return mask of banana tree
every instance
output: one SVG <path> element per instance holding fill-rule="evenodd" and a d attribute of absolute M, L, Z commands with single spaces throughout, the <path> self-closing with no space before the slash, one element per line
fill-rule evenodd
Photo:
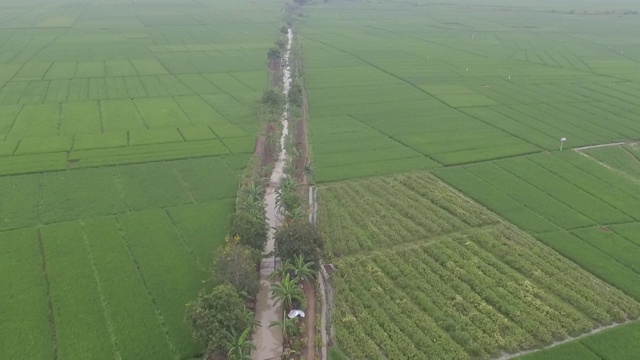
<path fill-rule="evenodd" d="M 298 285 L 298 279 L 291 279 L 290 275 L 287 273 L 280 283 L 272 284 L 271 287 L 272 294 L 271 299 L 275 300 L 283 305 L 287 313 L 292 309 L 294 303 L 302 303 L 304 300 L 304 294 L 302 290 Z"/>
<path fill-rule="evenodd" d="M 251 342 L 248 337 L 251 330 L 251 326 L 243 331 L 243 333 L 238 336 L 234 331 L 226 333 L 228 339 L 227 342 L 229 349 L 227 356 L 227 360 L 251 360 L 250 351 L 256 348 Z"/>
<path fill-rule="evenodd" d="M 298 328 L 296 324 L 296 320 L 294 317 L 293 319 L 289 318 L 283 313 L 283 321 L 272 321 L 269 327 L 276 327 L 276 326 L 281 328 L 283 338 L 285 343 L 288 343 L 288 341 L 291 337 L 296 336 L 298 332 Z"/>
<path fill-rule="evenodd" d="M 316 272 L 314 268 L 315 264 L 312 262 L 305 262 L 303 255 L 295 255 L 293 261 L 287 263 L 287 267 L 288 265 L 288 270 L 292 271 L 297 279 L 300 279 L 303 283 L 307 278 L 312 279 L 315 279 Z"/>

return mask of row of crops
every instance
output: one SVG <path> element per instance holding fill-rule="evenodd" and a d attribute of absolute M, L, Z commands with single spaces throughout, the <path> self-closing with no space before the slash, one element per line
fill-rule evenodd
<path fill-rule="evenodd" d="M 3 277 L 0 296 L 3 300 L 0 347 L 0 353 L 9 358 L 47 359 L 54 358 L 138 359 L 151 357 L 161 359 L 189 357 L 198 351 L 191 339 L 190 331 L 183 321 L 184 306 L 200 289 L 206 266 L 213 258 L 211 235 L 223 240 L 227 215 L 233 210 L 233 200 L 171 207 L 165 211 L 158 209 L 126 213 L 116 216 L 101 217 L 5 232 L 0 232 L 0 254 L 3 271 L 15 275 Z"/>
<path fill-rule="evenodd" d="M 336 291 L 333 317 L 339 346 L 353 359 L 420 358 L 460 359 L 493 357 L 544 346 L 555 341 L 582 334 L 598 326 L 640 316 L 640 304 L 624 293 L 599 279 L 527 234 L 499 221 L 497 217 L 477 204 L 461 196 L 426 172 L 335 184 L 319 188 L 319 225 L 334 256 L 336 269 L 331 278 Z"/>
<path fill-rule="evenodd" d="M 165 162 L 153 162 L 136 165 L 125 165 L 33 174 L 0 177 L 0 193 L 3 200 L 3 220 L 0 224 L 0 230 L 16 229 L 77 219 L 116 214 L 154 208 L 165 208 L 185 204 L 204 203 L 217 200 L 234 198 L 237 185 L 237 171 L 230 169 L 221 158 L 214 157 Z"/>
<path fill-rule="evenodd" d="M 403 246 L 436 238 L 440 235 L 466 231 L 472 228 L 498 223 L 498 218 L 481 207 L 461 197 L 449 188 L 441 185 L 436 178 L 423 174 L 411 174 L 377 178 L 355 182 L 337 183 L 322 188 L 318 212 L 318 216 L 326 241 L 325 248 L 335 256 L 351 255 L 399 245 Z M 353 211 L 354 208 L 367 209 L 368 211 Z"/>
<path fill-rule="evenodd" d="M 195 96 L 150 98 L 131 100 L 110 100 L 57 104 L 46 104 L 2 107 L 4 111 L 1 120 L 2 130 L 6 139 L 10 140 L 33 137 L 69 136 L 83 134 L 108 133 L 119 131 L 172 128 L 185 128 L 193 126 L 215 126 L 212 132 L 220 131 L 220 137 L 230 137 L 246 135 L 242 128 L 247 128 L 248 117 L 252 110 L 223 95 L 205 95 L 201 97 Z M 34 128 L 34 124 L 39 124 L 40 128 Z"/>
<path fill-rule="evenodd" d="M 133 76 L 119 77 L 81 78 L 70 76 L 63 79 L 43 80 L 17 80 L 18 74 L 5 73 L 5 79 L 11 79 L 0 89 L 0 106 L 12 105 L 77 102 L 93 100 L 108 100 L 150 98 L 173 96 L 216 94 L 224 93 L 234 97 L 243 103 L 252 103 L 265 84 L 265 76 L 260 72 L 243 72 L 241 73 L 192 73 L 180 75 Z"/>

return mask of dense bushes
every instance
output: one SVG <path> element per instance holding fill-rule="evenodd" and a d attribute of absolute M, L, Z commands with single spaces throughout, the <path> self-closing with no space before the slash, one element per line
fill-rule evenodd
<path fill-rule="evenodd" d="M 275 249 L 276 255 L 284 261 L 292 259 L 296 256 L 301 256 L 307 260 L 318 264 L 320 257 L 320 253 L 323 246 L 320 234 L 314 225 L 305 220 L 292 220 L 277 231 L 275 237 Z"/>
<path fill-rule="evenodd" d="M 218 285 L 209 295 L 202 292 L 199 294 L 198 298 L 187 305 L 186 315 L 186 319 L 193 329 L 194 338 L 205 347 L 205 354 L 208 358 L 211 354 L 220 355 L 226 355 L 230 349 L 229 338 L 229 333 L 243 333 L 251 324 L 251 317 L 236 289 L 232 286 L 228 285 Z"/>

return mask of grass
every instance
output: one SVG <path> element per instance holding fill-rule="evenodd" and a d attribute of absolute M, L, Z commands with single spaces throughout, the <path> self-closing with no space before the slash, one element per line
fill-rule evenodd
<path fill-rule="evenodd" d="M 598 326 L 637 318 L 640 313 L 640 304 L 632 298 L 588 272 L 526 233 L 500 221 L 497 216 L 449 188 L 432 175 L 424 172 L 332 184 L 319 187 L 318 226 L 325 238 L 336 268 L 332 276 L 335 293 L 334 323 L 338 345 L 351 359 L 414 358 L 487 358 L 542 347 L 553 342 L 582 334 Z"/>

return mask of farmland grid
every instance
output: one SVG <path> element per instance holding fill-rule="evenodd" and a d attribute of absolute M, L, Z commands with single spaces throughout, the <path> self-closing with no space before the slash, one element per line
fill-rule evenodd
<path fill-rule="evenodd" d="M 238 179 L 253 151 L 256 132 L 256 104 L 268 83 L 266 52 L 278 34 L 283 0 L 252 1 L 198 2 L 179 0 L 158 4 L 152 1 L 88 0 L 73 2 L 58 0 L 46 2 L 8 0 L 0 4 L 0 188 L 0 262 L 3 273 L 14 274 L 0 279 L 0 357 L 15 359 L 164 359 L 191 358 L 201 353 L 183 319 L 184 305 L 198 294 L 207 275 L 206 270 L 225 235 L 228 218 L 234 208 Z"/>
<path fill-rule="evenodd" d="M 319 216 L 333 258 L 339 308 L 337 318 L 338 345 L 352 358 L 443 358 L 444 352 L 452 358 L 483 358 L 500 355 L 497 350 L 482 346 L 479 333 L 459 331 L 465 318 L 426 331 L 429 320 L 416 315 L 420 310 L 435 314 L 452 303 L 418 309 L 407 306 L 434 300 L 433 289 L 419 289 L 431 296 L 412 295 L 428 276 L 415 275 L 415 269 L 423 268 L 424 256 L 439 258 L 444 251 L 455 264 L 458 252 L 451 239 L 462 238 L 471 246 L 470 238 L 499 225 L 489 224 L 479 228 L 451 220 L 428 196 L 434 184 L 419 180 L 425 173 L 379 178 L 375 176 L 426 170 L 529 234 L 570 261 L 638 301 L 640 244 L 638 240 L 640 179 L 638 104 L 640 54 L 631 34 L 638 32 L 637 4 L 618 2 L 598 3 L 556 2 L 471 4 L 463 0 L 440 3 L 425 0 L 413 2 L 335 2 L 307 7 L 301 22 L 306 56 L 306 83 L 310 109 L 309 130 L 322 210 Z M 535 359 L 636 359 L 637 322 L 525 357 Z M 415 334 L 432 334 L 444 329 L 464 351 L 439 336 L 436 346 Z M 442 266 L 459 276 L 445 283 L 472 280 L 462 274 L 471 267 L 456 268 L 442 257 Z M 588 146 L 615 143 L 620 145 L 593 149 Z M 561 137 L 567 137 L 563 152 L 558 152 Z M 418 284 L 402 280 L 419 276 Z M 549 345 L 545 341 L 520 348 Z M 496 291 L 510 291 L 504 282 Z M 580 293 L 579 284 L 567 285 Z M 436 356 L 423 351 L 444 351 Z M 554 328 L 550 323 L 535 329 Z M 579 154 L 569 149 L 584 148 Z M 493 233 L 493 242 L 502 236 Z"/>
<path fill-rule="evenodd" d="M 640 231 L 640 147 L 629 142 L 639 140 L 640 51 L 633 41 L 638 19 L 623 14 L 632 5 L 535 2 L 522 8 L 513 4 L 465 7 L 457 0 L 450 6 L 420 0 L 415 2 L 317 4 L 304 10 L 302 26 L 311 117 L 309 126 L 318 183 L 326 183 L 425 169 L 538 239 L 540 243 L 478 206 L 460 198 L 426 173 L 331 184 L 324 189 L 328 217 L 329 251 L 338 259 L 337 286 L 347 290 L 337 296 L 351 305 L 338 310 L 369 324 L 362 328 L 347 315 L 337 331 L 346 351 L 374 358 L 438 356 L 442 350 L 453 358 L 484 357 L 541 346 L 599 325 L 638 316 Z M 168 2 L 160 5 L 144 0 L 132 4 L 117 0 L 46 3 L 10 0 L 0 5 L 0 265 L 15 277 L 0 279 L 0 334 L 0 354 L 13 358 L 186 358 L 199 353 L 182 319 L 184 304 L 196 294 L 233 208 L 238 172 L 245 167 L 255 141 L 255 104 L 267 83 L 265 54 L 277 33 L 283 1 Z M 638 322 L 527 357 L 532 358 L 633 358 L 640 327 Z M 583 150 L 586 157 L 571 151 L 556 152 L 559 137 L 568 136 L 567 148 L 623 141 L 623 146 Z M 423 284 L 399 283 L 403 276 L 437 279 Z M 504 247 L 515 240 L 526 251 L 510 256 Z M 513 330 L 510 334 L 499 333 L 486 318 Z M 419 336 L 433 331 L 439 342 Z M 376 212 L 370 218 L 351 207 Z M 380 298 L 373 302 L 362 302 L 374 293 Z M 425 300 L 424 292 L 442 294 Z M 544 255 L 553 257 L 551 270 Z M 444 313 L 459 322 L 447 322 Z M 551 284 L 555 277 L 565 286 Z"/>

